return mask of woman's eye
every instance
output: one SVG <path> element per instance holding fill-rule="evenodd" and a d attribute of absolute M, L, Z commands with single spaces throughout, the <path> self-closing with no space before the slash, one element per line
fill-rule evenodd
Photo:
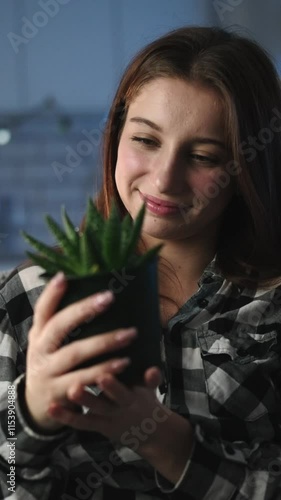
<path fill-rule="evenodd" d="M 192 160 L 194 160 L 199 163 L 205 163 L 218 164 L 219 162 L 219 160 L 215 158 L 212 158 L 207 156 L 196 154 L 190 154 L 190 158 L 191 156 Z"/>
<path fill-rule="evenodd" d="M 148 138 L 136 136 L 133 136 L 131 140 L 142 144 L 149 147 L 155 147 L 159 145 L 153 140 Z"/>

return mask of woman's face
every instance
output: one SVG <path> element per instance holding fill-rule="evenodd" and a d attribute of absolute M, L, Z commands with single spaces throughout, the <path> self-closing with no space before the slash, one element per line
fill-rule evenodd
<path fill-rule="evenodd" d="M 156 79 L 146 84 L 130 104 L 119 144 L 115 178 L 118 191 L 127 210 L 134 219 L 145 200 L 147 208 L 142 233 L 161 240 L 173 240 L 184 239 L 217 229 L 222 215 L 233 194 L 233 188 L 230 176 L 225 174 L 225 166 L 228 158 L 224 143 L 223 113 L 218 94 L 212 89 L 178 79 L 165 77 Z"/>

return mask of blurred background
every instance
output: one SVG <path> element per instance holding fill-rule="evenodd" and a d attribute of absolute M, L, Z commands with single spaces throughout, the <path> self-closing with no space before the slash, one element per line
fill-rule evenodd
<path fill-rule="evenodd" d="M 44 221 L 44 214 L 49 213 L 59 222 L 61 205 L 65 206 L 74 223 L 79 225 L 85 209 L 87 196 L 95 196 L 101 181 L 101 152 L 102 134 L 107 114 L 119 80 L 127 64 L 136 51 L 158 36 L 172 29 L 186 24 L 231 27 L 243 34 L 258 41 L 268 50 L 280 73 L 281 69 L 281 1 L 275 0 L 144 0 L 140 2 L 135 0 L 0 0 L 0 63 L 1 67 L 0 88 L 0 270 L 10 269 L 25 259 L 25 252 L 28 247 L 18 232 L 23 229 L 47 243 L 53 243 Z"/>

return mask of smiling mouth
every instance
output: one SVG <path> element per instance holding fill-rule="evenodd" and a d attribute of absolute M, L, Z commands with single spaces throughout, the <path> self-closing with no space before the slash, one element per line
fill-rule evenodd
<path fill-rule="evenodd" d="M 159 199 L 152 196 L 142 194 L 139 190 L 140 197 L 145 203 L 146 207 L 149 211 L 155 215 L 162 216 L 169 216 L 178 215 L 183 212 L 187 212 L 185 211 L 191 208 L 187 205 L 181 204 L 177 204 Z"/>
<path fill-rule="evenodd" d="M 165 200 L 161 200 L 153 196 L 149 195 L 145 195 L 139 191 L 139 193 L 143 201 L 148 205 L 153 205 L 157 207 L 165 209 L 169 209 L 175 211 L 187 210 L 187 209 L 191 208 L 191 205 L 187 205 L 183 203 L 178 203 L 170 202 Z"/>

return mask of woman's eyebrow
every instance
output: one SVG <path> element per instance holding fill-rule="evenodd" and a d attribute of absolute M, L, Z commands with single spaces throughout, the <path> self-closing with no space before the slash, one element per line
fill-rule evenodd
<path fill-rule="evenodd" d="M 163 132 L 163 129 L 159 126 L 157 125 L 153 122 L 145 118 L 139 117 L 133 117 L 128 121 L 132 122 L 141 123 L 147 125 L 156 130 L 160 132 Z"/>
<path fill-rule="evenodd" d="M 222 149 L 226 149 L 224 142 L 217 139 L 206 137 L 196 137 L 191 141 L 195 144 L 213 144 L 218 146 Z M 163 129 L 152 121 L 142 117 L 133 117 L 128 121 L 132 122 L 144 124 L 160 132 L 163 132 Z"/>
<path fill-rule="evenodd" d="M 224 142 L 217 139 L 205 137 L 197 137 L 192 141 L 193 143 L 204 144 L 213 144 L 219 146 L 220 148 L 225 150 L 226 148 L 226 146 Z"/>

